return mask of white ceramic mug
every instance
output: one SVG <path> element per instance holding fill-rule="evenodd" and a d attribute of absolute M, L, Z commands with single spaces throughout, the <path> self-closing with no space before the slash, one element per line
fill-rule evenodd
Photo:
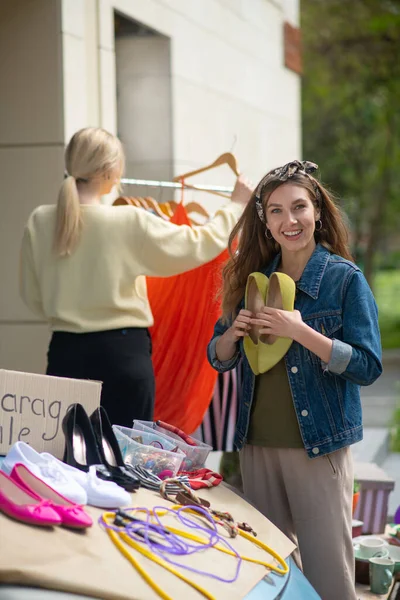
<path fill-rule="evenodd" d="M 364 539 L 360 541 L 359 546 L 359 558 L 369 559 L 373 557 L 388 557 L 389 553 L 386 542 L 382 538 L 374 537 L 370 537 Z"/>

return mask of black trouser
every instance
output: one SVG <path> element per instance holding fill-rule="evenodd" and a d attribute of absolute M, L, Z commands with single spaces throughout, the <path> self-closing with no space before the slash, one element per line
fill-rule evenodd
<path fill-rule="evenodd" d="M 153 420 L 155 384 L 151 353 L 151 339 L 148 330 L 144 328 L 128 328 L 124 329 L 87 333 L 54 332 L 49 346 L 47 374 L 56 376 L 80 379 L 89 379 L 102 381 L 101 404 L 107 412 L 111 423 L 131 427 L 134 419 Z"/>

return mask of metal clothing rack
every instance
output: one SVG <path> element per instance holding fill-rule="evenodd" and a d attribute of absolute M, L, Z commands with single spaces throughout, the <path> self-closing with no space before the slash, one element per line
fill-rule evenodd
<path fill-rule="evenodd" d="M 162 181 L 152 180 L 135 179 L 127 178 L 122 178 L 121 181 L 122 184 L 130 185 L 147 186 L 157 188 L 170 188 L 181 189 L 182 187 L 191 189 L 199 191 L 213 191 L 218 192 L 233 193 L 233 187 L 220 186 L 214 185 L 202 185 L 198 184 L 194 185 L 190 184 L 186 185 L 179 182 Z"/>

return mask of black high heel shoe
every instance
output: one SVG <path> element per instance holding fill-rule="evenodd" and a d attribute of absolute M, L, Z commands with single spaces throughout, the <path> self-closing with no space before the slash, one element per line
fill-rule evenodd
<path fill-rule="evenodd" d="M 99 454 L 95 437 L 89 418 L 83 406 L 79 402 L 70 406 L 62 421 L 62 428 L 65 438 L 65 449 L 63 459 L 65 463 L 86 472 L 89 470 L 89 466 L 94 465 L 101 464 L 101 459 Z"/>
<path fill-rule="evenodd" d="M 137 489 L 140 485 L 140 481 L 127 467 L 124 462 L 120 448 L 109 419 L 107 413 L 104 408 L 100 406 L 91 415 L 90 420 L 94 433 L 102 463 L 112 475 L 114 481 L 129 491 Z"/>

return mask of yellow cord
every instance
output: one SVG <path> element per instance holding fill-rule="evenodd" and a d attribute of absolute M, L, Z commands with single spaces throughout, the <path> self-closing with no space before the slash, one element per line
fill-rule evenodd
<path fill-rule="evenodd" d="M 166 569 L 179 578 L 200 592 L 204 596 L 210 600 L 217 600 L 210 593 L 199 585 L 192 581 L 182 574 L 175 569 L 165 561 L 160 558 L 145 548 L 142 547 L 139 542 L 136 542 L 125 533 L 121 532 L 120 535 L 123 540 L 129 545 L 145 556 Z"/>
<path fill-rule="evenodd" d="M 200 592 L 203 596 L 209 600 L 214 600 L 216 598 L 199 585 L 189 579 L 166 562 L 134 540 L 123 531 L 116 533 L 114 530 L 107 528 L 107 532 L 112 541 L 124 556 L 136 569 L 150 587 L 164 600 L 172 600 L 150 576 L 136 559 L 125 547 L 119 538 L 146 557 L 167 570 Z M 249 557 L 240 556 L 245 561 L 262 565 L 280 575 L 284 575 L 288 573 L 289 569 L 287 564 L 281 556 L 262 542 L 243 530 L 238 529 L 238 534 L 256 545 L 275 558 L 282 567 L 281 569 L 274 565 Z M 171 527 L 165 526 L 165 529 L 175 534 L 204 545 L 208 543 L 199 536 Z M 235 553 L 218 544 L 211 547 L 232 556 L 237 557 Z M 105 512 L 102 517 L 103 521 L 108 525 L 110 520 L 115 518 L 115 513 L 111 512 Z M 168 511 L 158 510 L 160 511 L 149 511 L 150 515 L 164 516 Z M 187 512 L 200 516 L 196 511 L 188 508 Z M 172 510 L 177 510 L 182 507 L 179 505 L 175 505 Z M 213 516 L 214 521 L 219 520 Z M 145 512 L 144 508 L 143 510 L 136 512 Z"/>
<path fill-rule="evenodd" d="M 271 548 L 252 535 L 238 528 L 238 534 L 256 545 L 276 559 L 282 567 L 282 570 L 276 566 L 254 558 L 241 556 L 242 560 L 264 566 L 282 576 L 288 573 L 289 568 L 285 560 Z M 205 545 L 208 543 L 201 538 L 190 533 L 168 526 L 163 526 L 170 532 Z M 229 555 L 236 557 L 235 553 L 219 545 L 216 545 L 212 547 Z M 154 511 L 150 511 L 151 515 L 155 514 L 159 517 L 165 516 L 169 512 L 166 510 L 159 510 L 154 513 Z M 186 512 L 199 516 L 198 512 L 192 509 L 187 508 Z M 174 505 L 171 510 L 177 510 L 181 508 L 181 505 Z M 213 516 L 214 521 L 218 521 L 218 518 Z M 145 512 L 145 510 L 139 510 L 136 512 Z"/>
<path fill-rule="evenodd" d="M 216 600 L 215 597 L 199 585 L 189 579 L 156 555 L 140 545 L 140 543 L 136 542 L 122 531 L 117 533 L 112 530 L 107 528 L 107 532 L 115 545 L 127 559 L 137 570 L 143 578 L 156 593 L 158 593 L 163 600 L 174 600 L 164 592 L 150 576 L 130 552 L 124 546 L 118 538 L 119 535 L 126 543 L 135 549 L 140 553 L 167 570 L 200 592 L 203 596 L 209 600 Z M 107 524 L 107 519 L 113 518 L 116 515 L 113 513 L 105 513 L 102 518 Z"/>
<path fill-rule="evenodd" d="M 118 538 L 118 534 L 111 530 L 107 528 L 107 532 L 113 542 L 120 551 L 136 569 L 143 578 L 156 593 L 164 600 L 174 600 L 166 594 L 148 574 L 143 568 L 140 564 L 124 546 Z"/>
<path fill-rule="evenodd" d="M 244 531 L 239 530 L 239 534 L 260 547 L 276 559 L 283 569 L 281 569 L 274 565 L 261 560 L 240 555 L 240 558 L 245 561 L 261 565 L 275 572 L 280 575 L 284 575 L 289 571 L 288 566 L 282 557 L 270 548 Z M 169 526 L 165 526 L 166 529 L 172 533 L 204 545 L 208 543 L 198 536 Z M 237 558 L 235 553 L 217 544 L 211 547 L 219 551 Z"/>

